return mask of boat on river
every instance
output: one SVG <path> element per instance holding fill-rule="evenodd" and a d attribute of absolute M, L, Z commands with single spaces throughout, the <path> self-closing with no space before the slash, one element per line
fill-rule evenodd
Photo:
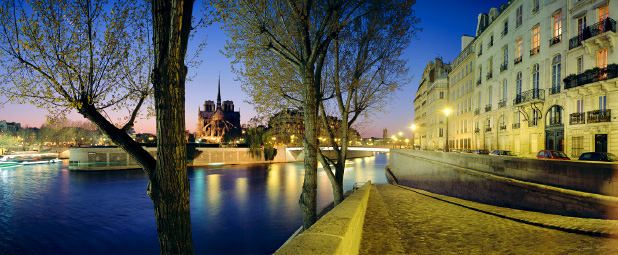
<path fill-rule="evenodd" d="M 19 165 L 23 165 L 42 164 L 57 163 L 62 162 L 58 157 L 58 153 L 45 153 L 41 154 L 26 154 L 10 155 L 6 155 L 0 156 L 0 167 L 6 167 Z"/>

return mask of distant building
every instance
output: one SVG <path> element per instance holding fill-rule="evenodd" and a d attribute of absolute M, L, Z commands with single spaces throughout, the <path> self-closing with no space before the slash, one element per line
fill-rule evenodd
<path fill-rule="evenodd" d="M 198 121 L 195 138 L 199 141 L 210 143 L 220 143 L 225 133 L 233 129 L 237 129 L 241 128 L 240 123 L 240 114 L 238 111 L 234 111 L 234 105 L 233 101 L 224 101 L 221 104 L 220 81 L 219 79 L 216 107 L 214 102 L 210 100 L 204 101 L 204 110 L 198 109 Z"/>
<path fill-rule="evenodd" d="M 388 137 L 388 132 L 386 128 L 384 128 L 383 131 L 383 139 L 387 139 Z"/>
<path fill-rule="evenodd" d="M 21 125 L 20 123 L 12 122 L 7 122 L 6 120 L 2 120 L 1 122 L 0 120 L 0 132 L 16 132 L 20 130 L 21 129 Z"/>

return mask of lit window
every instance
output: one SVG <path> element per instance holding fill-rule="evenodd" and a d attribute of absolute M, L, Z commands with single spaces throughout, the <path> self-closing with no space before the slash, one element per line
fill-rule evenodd
<path fill-rule="evenodd" d="M 562 32 L 561 12 L 561 11 L 558 12 L 558 13 L 553 16 L 553 34 L 554 38 L 559 38 L 558 39 L 558 41 L 560 41 Z M 553 39 L 555 40 L 557 39 Z"/>
<path fill-rule="evenodd" d="M 539 42 L 540 34 L 540 27 L 541 26 L 537 25 L 532 29 L 532 46 L 531 55 L 537 54 L 539 52 L 540 48 L 540 40 Z"/>
<path fill-rule="evenodd" d="M 609 18 L 609 9 L 608 11 L 609 6 L 607 5 L 604 6 L 599 8 L 598 11 L 599 21 L 603 21 L 608 18 Z"/>
<path fill-rule="evenodd" d="M 597 63 L 597 67 L 603 69 L 607 67 L 607 49 L 605 48 L 599 51 L 598 50 Z"/>
<path fill-rule="evenodd" d="M 516 44 L 517 58 L 519 58 L 519 61 L 521 61 L 521 59 L 523 52 L 522 53 L 523 47 L 523 43 L 522 36 L 518 36 L 516 40 Z"/>

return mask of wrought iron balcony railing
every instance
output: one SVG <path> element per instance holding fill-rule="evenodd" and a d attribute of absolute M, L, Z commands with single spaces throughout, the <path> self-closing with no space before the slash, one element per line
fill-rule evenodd
<path fill-rule="evenodd" d="M 475 115 L 479 115 L 480 113 L 480 109 L 476 109 L 474 112 Z"/>
<path fill-rule="evenodd" d="M 480 133 L 480 129 L 478 127 L 474 129 L 474 133 L 478 133 L 476 134 Z"/>
<path fill-rule="evenodd" d="M 522 62 L 522 56 L 518 56 L 520 57 L 514 59 L 514 65 L 516 65 L 521 62 Z"/>
<path fill-rule="evenodd" d="M 506 62 L 504 63 L 500 66 L 500 72 L 504 72 L 504 71 L 508 70 L 508 63 Z"/>
<path fill-rule="evenodd" d="M 611 120 L 611 112 L 610 108 L 605 110 L 600 110 L 588 111 L 587 114 L 587 122 L 590 123 L 606 122 L 610 122 Z"/>
<path fill-rule="evenodd" d="M 618 77 L 618 65 L 613 64 L 606 67 L 608 68 L 598 69 L 598 68 L 586 70 L 586 71 L 578 75 L 571 75 L 567 76 L 564 80 L 564 88 L 567 89 L 585 85 L 591 83 L 604 80 L 616 78 Z"/>
<path fill-rule="evenodd" d="M 477 56 L 481 56 L 482 54 L 482 49 L 480 49 Z"/>
<path fill-rule="evenodd" d="M 504 125 L 500 125 L 499 129 L 500 127 L 500 130 L 506 130 L 507 128 L 506 124 L 502 124 Z"/>
<path fill-rule="evenodd" d="M 498 104 L 498 108 L 501 108 L 506 106 L 506 101 L 507 100 L 503 99 L 499 101 Z"/>
<path fill-rule="evenodd" d="M 487 112 L 491 111 L 492 107 L 491 105 L 486 105 L 485 110 L 485 112 Z"/>
<path fill-rule="evenodd" d="M 562 121 L 562 117 L 560 116 L 553 116 L 548 119 L 548 123 L 547 126 L 552 127 L 558 126 L 562 126 L 563 125 Z"/>
<path fill-rule="evenodd" d="M 486 126 L 485 128 L 485 132 L 491 132 L 492 131 L 492 127 L 490 126 Z"/>
<path fill-rule="evenodd" d="M 520 127 L 520 123 L 513 123 L 512 125 L 512 129 L 519 129 Z"/>
<path fill-rule="evenodd" d="M 557 94 L 561 92 L 561 90 L 560 86 L 556 86 L 558 87 L 552 87 L 549 89 L 549 93 L 550 95 Z"/>
<path fill-rule="evenodd" d="M 502 32 L 501 35 L 504 36 L 508 34 L 508 29 L 506 26 L 505 28 Z"/>
<path fill-rule="evenodd" d="M 549 40 L 550 42 L 550 46 L 554 46 L 553 45 L 558 43 L 562 41 L 561 36 L 562 38 L 562 34 L 561 34 L 557 36 L 556 36 Z"/>
<path fill-rule="evenodd" d="M 481 78 L 479 78 L 476 83 L 477 86 L 481 84 L 482 83 Z"/>
<path fill-rule="evenodd" d="M 492 77 L 492 72 L 488 72 L 486 76 L 486 80 L 490 80 L 493 76 Z"/>
<path fill-rule="evenodd" d="M 493 36 L 492 38 L 489 42 L 488 44 L 488 48 L 492 46 L 493 46 L 494 42 L 493 41 Z"/>
<path fill-rule="evenodd" d="M 530 56 L 532 56 L 538 54 L 540 51 L 540 46 L 539 46 L 532 48 L 530 51 Z"/>
<path fill-rule="evenodd" d="M 543 89 L 533 89 L 526 91 L 516 95 L 513 105 L 516 105 L 524 103 L 535 100 L 545 100 L 545 94 Z"/>
<path fill-rule="evenodd" d="M 537 6 L 533 8 L 532 13 L 535 14 L 539 11 L 539 6 Z"/>
<path fill-rule="evenodd" d="M 577 112 L 575 113 L 570 114 L 570 122 L 569 120 L 570 125 L 579 124 L 585 124 L 585 113 L 582 112 L 582 113 Z"/>
<path fill-rule="evenodd" d="M 584 41 L 592 37 L 611 31 L 616 32 L 616 21 L 609 17 L 604 20 L 587 27 L 581 32 L 577 35 L 569 40 L 569 49 L 572 49 L 582 45 L 582 41 Z"/>

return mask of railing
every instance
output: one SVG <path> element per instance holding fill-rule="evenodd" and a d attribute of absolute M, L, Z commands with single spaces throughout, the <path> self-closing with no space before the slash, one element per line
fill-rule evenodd
<path fill-rule="evenodd" d="M 482 54 L 482 49 L 480 49 L 477 56 L 481 56 Z"/>
<path fill-rule="evenodd" d="M 506 28 L 502 31 L 501 35 L 502 33 L 502 36 L 504 36 L 508 34 L 508 28 L 504 27 Z"/>
<path fill-rule="evenodd" d="M 486 76 L 486 80 L 488 80 L 492 78 L 492 72 L 488 72 Z"/>
<path fill-rule="evenodd" d="M 479 115 L 480 113 L 480 109 L 476 109 L 474 112 L 475 115 Z"/>
<path fill-rule="evenodd" d="M 488 46 L 488 48 L 492 46 L 493 46 L 494 42 L 493 44 L 493 38 L 489 41 Z"/>
<path fill-rule="evenodd" d="M 539 53 L 540 51 L 540 46 L 539 46 L 532 48 L 530 51 L 530 56 L 532 56 Z"/>
<path fill-rule="evenodd" d="M 563 80 L 565 89 L 573 88 L 576 87 L 595 82 L 614 78 L 618 77 L 618 65 L 610 65 L 606 68 L 600 69 L 596 68 L 587 70 L 581 74 L 577 75 L 570 75 Z"/>
<path fill-rule="evenodd" d="M 536 14 L 539 10 L 539 6 L 538 6 L 534 7 L 534 9 L 532 11 L 533 14 Z"/>
<path fill-rule="evenodd" d="M 611 120 L 611 112 L 610 108 L 605 110 L 600 110 L 588 111 L 587 115 L 587 122 L 590 123 L 606 122 L 610 122 Z"/>
<path fill-rule="evenodd" d="M 522 62 L 522 56 L 518 56 L 520 57 L 514 59 L 514 65 L 516 65 L 521 62 Z"/>
<path fill-rule="evenodd" d="M 520 127 L 520 123 L 513 123 L 512 125 L 512 129 L 519 129 Z"/>
<path fill-rule="evenodd" d="M 570 114 L 570 122 L 569 120 L 570 125 L 579 124 L 585 124 L 585 113 L 581 113 L 578 112 Z"/>
<path fill-rule="evenodd" d="M 601 34 L 610 31 L 616 32 L 616 21 L 609 17 L 604 20 L 587 27 L 580 33 L 574 37 L 569 40 L 569 49 L 572 49 L 582 45 L 582 41 L 584 41 L 590 38 Z"/>
<path fill-rule="evenodd" d="M 560 93 L 560 90 L 561 92 L 560 86 L 556 86 L 558 87 L 551 87 L 549 90 L 549 94 L 551 95 Z"/>
<path fill-rule="evenodd" d="M 504 124 L 499 127 L 501 131 L 502 130 L 506 130 L 507 129 L 506 124 Z"/>
<path fill-rule="evenodd" d="M 476 134 L 480 133 L 480 129 L 478 127 L 474 129 L 474 133 L 478 133 Z"/>
<path fill-rule="evenodd" d="M 481 78 L 479 78 L 476 83 L 477 86 L 481 84 L 482 83 Z"/>
<path fill-rule="evenodd" d="M 561 36 L 562 38 L 562 34 L 561 34 L 557 36 L 556 36 L 549 40 L 550 42 L 550 46 L 554 46 L 553 45 L 558 43 L 562 41 Z"/>
<path fill-rule="evenodd" d="M 524 103 L 535 100 L 544 100 L 545 98 L 545 94 L 543 89 L 532 89 L 519 94 L 517 94 L 515 99 L 513 105 L 516 105 Z"/>
<path fill-rule="evenodd" d="M 485 128 L 485 132 L 491 132 L 492 131 L 492 127 L 490 126 L 486 126 Z"/>
<path fill-rule="evenodd" d="M 507 100 L 503 99 L 499 101 L 498 104 L 498 108 L 501 108 L 506 106 L 506 101 Z"/>
<path fill-rule="evenodd" d="M 486 105 L 485 110 L 485 112 L 487 112 L 491 111 L 492 107 L 491 105 Z"/>
<path fill-rule="evenodd" d="M 500 72 L 505 72 L 503 71 L 508 70 L 508 63 L 503 63 L 500 67 Z"/>

